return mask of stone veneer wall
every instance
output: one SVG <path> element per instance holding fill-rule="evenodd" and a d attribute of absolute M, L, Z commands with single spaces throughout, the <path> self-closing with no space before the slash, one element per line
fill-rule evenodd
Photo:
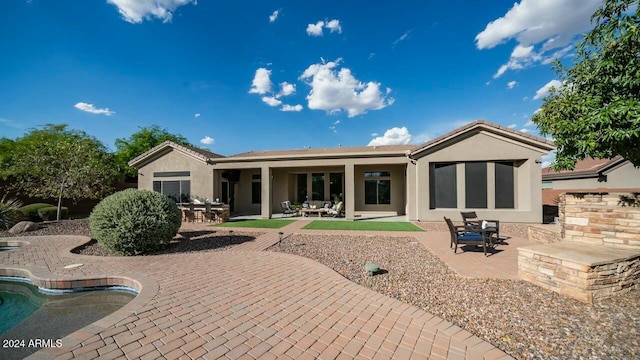
<path fill-rule="evenodd" d="M 640 272 L 640 253 L 636 256 L 609 263 L 594 265 L 579 262 L 579 249 L 573 257 L 570 253 L 571 247 L 564 249 L 565 257 L 554 256 L 538 249 L 525 247 L 519 249 L 518 267 L 520 278 L 542 287 L 587 303 L 624 293 L 639 286 L 638 279 Z M 562 244 L 552 244 L 543 246 L 553 246 Z"/>
<path fill-rule="evenodd" d="M 539 243 L 559 243 L 562 239 L 558 230 L 559 226 L 556 229 L 556 226 L 550 226 L 548 225 L 543 228 L 539 226 L 528 226 L 528 240 Z"/>
<path fill-rule="evenodd" d="M 559 209 L 559 218 L 561 226 L 561 238 L 565 241 L 570 241 L 586 243 L 640 248 L 640 209 L 638 196 L 626 193 L 604 193 L 600 194 L 568 193 L 560 196 Z"/>

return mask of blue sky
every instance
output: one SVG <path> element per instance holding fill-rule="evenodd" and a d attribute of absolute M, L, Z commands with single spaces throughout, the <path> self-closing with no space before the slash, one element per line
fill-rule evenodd
<path fill-rule="evenodd" d="M 580 0 L 460 1 L 456 3 L 436 1 L 230 1 L 160 0 L 13 0 L 0 4 L 0 136 L 17 138 L 28 129 L 46 123 L 66 123 L 97 137 L 113 150 L 114 139 L 128 137 L 141 127 L 155 124 L 188 138 L 193 143 L 223 155 L 258 150 L 411 143 L 419 144 L 473 120 L 483 119 L 537 135 L 536 128 L 529 121 L 549 85 L 559 85 L 549 63 L 554 57 L 570 63 L 578 35 L 590 30 L 589 17 L 602 1 Z"/>

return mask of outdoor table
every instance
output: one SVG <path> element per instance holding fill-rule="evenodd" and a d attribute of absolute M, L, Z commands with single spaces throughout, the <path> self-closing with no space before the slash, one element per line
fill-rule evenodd
<path fill-rule="evenodd" d="M 326 214 L 328 209 L 324 208 L 304 208 L 299 211 L 302 213 L 303 217 L 308 217 L 310 213 L 311 214 L 319 214 L 317 215 L 321 218 L 323 213 L 325 213 Z"/>

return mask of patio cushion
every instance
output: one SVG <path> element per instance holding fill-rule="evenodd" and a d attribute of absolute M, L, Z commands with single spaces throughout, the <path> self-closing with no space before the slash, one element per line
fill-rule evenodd
<path fill-rule="evenodd" d="M 457 236 L 457 240 L 478 241 L 482 241 L 483 239 L 482 234 L 478 233 L 470 233 L 466 232 L 468 233 L 461 234 Z"/>

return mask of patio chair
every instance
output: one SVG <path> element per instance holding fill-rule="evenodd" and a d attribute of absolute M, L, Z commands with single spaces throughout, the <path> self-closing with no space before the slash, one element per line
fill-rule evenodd
<path fill-rule="evenodd" d="M 216 221 L 216 215 L 214 211 L 212 211 L 212 208 L 210 203 L 206 203 L 205 205 L 205 209 L 202 215 L 203 215 L 203 220 L 205 219 L 209 222 Z"/>
<path fill-rule="evenodd" d="M 336 204 L 334 208 L 331 208 L 327 210 L 327 214 L 334 217 L 341 217 L 344 209 L 344 205 L 343 202 L 338 202 L 340 203 Z"/>
<path fill-rule="evenodd" d="M 281 203 L 282 213 L 282 217 L 284 217 L 286 213 L 292 216 L 297 216 L 298 214 L 298 210 L 294 209 L 291 204 L 290 201 L 285 201 Z"/>
<path fill-rule="evenodd" d="M 484 255 L 487 256 L 487 248 L 488 244 L 487 239 L 483 233 L 481 228 L 471 228 L 466 225 L 455 226 L 451 220 L 445 217 L 443 217 L 448 226 L 451 237 L 450 248 L 453 248 L 454 253 L 457 253 L 457 249 L 458 245 L 468 245 L 483 246 Z M 476 232 L 470 231 L 468 230 L 476 230 Z"/>
<path fill-rule="evenodd" d="M 492 231 L 495 233 L 498 240 L 500 239 L 499 230 L 500 226 L 498 220 L 491 220 L 479 219 L 475 211 L 469 212 L 460 212 L 465 226 L 467 226 L 471 229 L 480 227 L 481 229 L 483 221 L 487 221 L 487 227 L 484 228 Z"/>

